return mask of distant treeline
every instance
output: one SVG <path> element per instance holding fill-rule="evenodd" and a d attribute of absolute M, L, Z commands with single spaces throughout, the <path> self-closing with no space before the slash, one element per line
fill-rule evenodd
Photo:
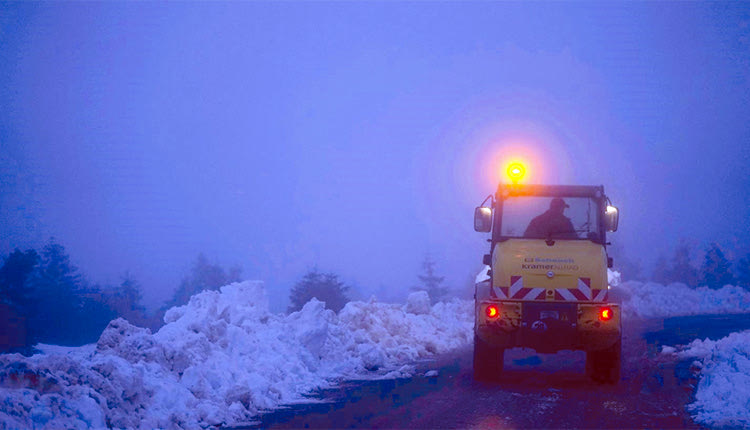
<path fill-rule="evenodd" d="M 40 343 L 75 346 L 95 342 L 110 320 L 123 317 L 133 324 L 155 330 L 162 326 L 164 312 L 171 307 L 186 304 L 192 296 L 204 290 L 216 290 L 220 287 L 240 280 L 240 270 L 237 266 L 227 270 L 210 262 L 202 253 L 197 257 L 169 300 L 161 308 L 148 313 L 142 303 L 142 285 L 129 273 L 122 274 L 119 285 L 100 285 L 90 283 L 71 262 L 65 248 L 51 238 L 41 250 L 15 250 L 3 258 L 0 274 L 0 353 L 12 351 L 28 353 L 33 345 Z M 663 284 L 681 282 L 693 287 L 704 286 L 717 289 L 727 284 L 738 285 L 750 290 L 750 255 L 731 262 L 718 244 L 712 243 L 706 249 L 701 265 L 694 264 L 693 247 L 683 240 L 676 246 L 672 258 L 660 257 L 651 276 L 643 276 L 639 264 L 628 259 L 621 249 L 615 247 L 611 250 L 616 259 L 615 267 L 621 271 L 625 280 L 652 280 Z M 312 268 L 295 284 L 290 295 L 290 312 L 299 310 L 312 296 L 324 301 L 328 307 L 338 312 L 348 300 L 347 287 L 334 273 L 322 273 Z M 433 301 L 448 300 L 452 295 L 443 283 L 444 278 L 436 275 L 432 259 L 426 256 L 419 279 L 419 283 L 410 289 L 428 291 Z"/>
<path fill-rule="evenodd" d="M 164 312 L 168 308 L 185 304 L 191 296 L 203 290 L 217 289 L 221 286 L 240 280 L 240 269 L 234 268 L 227 271 L 215 264 L 211 264 L 202 254 L 195 260 L 189 273 L 182 280 L 172 298 L 161 308 L 154 312 L 147 312 L 142 302 L 142 286 L 129 272 L 122 275 L 119 285 L 99 285 L 90 283 L 71 262 L 65 248 L 51 238 L 41 250 L 30 249 L 23 252 L 17 249 L 4 257 L 0 271 L 0 352 L 16 351 L 26 353 L 31 352 L 31 346 L 40 343 L 75 346 L 95 342 L 111 319 L 122 317 L 136 325 L 156 329 L 161 326 Z"/>
<path fill-rule="evenodd" d="M 615 259 L 615 267 L 622 272 L 623 280 L 647 280 L 665 284 L 680 282 L 694 288 L 702 286 L 718 289 L 726 285 L 736 285 L 750 290 L 750 253 L 743 258 L 729 259 L 718 243 L 712 243 L 704 248 L 705 252 L 702 259 L 694 258 L 696 252 L 695 247 L 686 240 L 682 240 L 677 245 L 671 258 L 664 255 L 660 256 L 655 263 L 651 276 L 645 276 L 639 263 L 628 258 L 621 248 L 614 247 L 613 252 Z"/>

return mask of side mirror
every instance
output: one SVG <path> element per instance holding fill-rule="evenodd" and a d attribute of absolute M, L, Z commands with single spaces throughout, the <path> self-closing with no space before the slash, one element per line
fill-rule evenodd
<path fill-rule="evenodd" d="M 605 223 L 607 231 L 611 231 L 612 232 L 617 231 L 619 220 L 619 212 L 617 208 L 613 206 L 607 205 L 605 213 Z"/>
<path fill-rule="evenodd" d="M 480 232 L 490 232 L 492 227 L 492 209 L 488 207 L 476 207 L 474 215 L 474 227 L 475 231 Z"/>

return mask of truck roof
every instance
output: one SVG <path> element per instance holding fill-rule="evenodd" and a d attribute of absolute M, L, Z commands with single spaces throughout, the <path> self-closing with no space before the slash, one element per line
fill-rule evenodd
<path fill-rule="evenodd" d="M 552 185 L 530 184 L 510 184 L 502 183 L 499 184 L 496 197 L 538 196 L 561 197 L 590 197 L 598 199 L 605 197 L 603 185 L 596 186 L 574 185 Z"/>

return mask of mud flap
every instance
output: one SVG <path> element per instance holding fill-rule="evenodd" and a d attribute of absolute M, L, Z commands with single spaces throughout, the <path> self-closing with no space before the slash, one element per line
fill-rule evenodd
<path fill-rule="evenodd" d="M 475 334 L 474 339 L 473 370 L 474 379 L 480 381 L 492 381 L 498 379 L 503 370 L 504 362 L 504 349 L 492 346 L 485 342 Z"/>
<path fill-rule="evenodd" d="M 621 370 L 621 340 L 619 340 L 613 345 L 607 349 L 596 351 L 588 351 L 586 354 L 586 374 L 594 381 L 602 383 L 615 385 L 619 383 Z"/>

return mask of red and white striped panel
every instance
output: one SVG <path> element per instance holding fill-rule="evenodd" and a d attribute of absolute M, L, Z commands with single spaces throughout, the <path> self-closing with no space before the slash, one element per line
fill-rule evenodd
<path fill-rule="evenodd" d="M 525 288 L 523 285 L 523 278 L 520 276 L 511 276 L 511 283 L 510 287 L 492 287 L 492 293 L 496 298 L 501 299 L 530 300 L 545 300 L 545 288 Z"/>
<path fill-rule="evenodd" d="M 561 288 L 555 289 L 555 300 L 572 301 L 593 301 L 602 302 L 607 300 L 608 293 L 606 289 L 592 289 L 590 283 L 590 278 L 578 278 L 577 288 L 567 289 L 569 288 Z"/>
<path fill-rule="evenodd" d="M 546 300 L 545 288 L 526 288 L 523 284 L 523 278 L 520 276 L 511 276 L 511 287 L 498 287 L 490 286 L 488 281 L 486 284 L 490 290 L 490 297 L 494 299 L 531 300 Z M 608 300 L 608 293 L 607 289 L 592 289 L 590 285 L 590 278 L 578 278 L 577 288 L 555 288 L 554 299 L 560 301 L 586 301 L 603 302 Z"/>
<path fill-rule="evenodd" d="M 499 299 L 508 299 L 507 293 L 508 291 L 508 287 L 500 287 L 490 286 L 490 295 L 492 298 Z"/>

